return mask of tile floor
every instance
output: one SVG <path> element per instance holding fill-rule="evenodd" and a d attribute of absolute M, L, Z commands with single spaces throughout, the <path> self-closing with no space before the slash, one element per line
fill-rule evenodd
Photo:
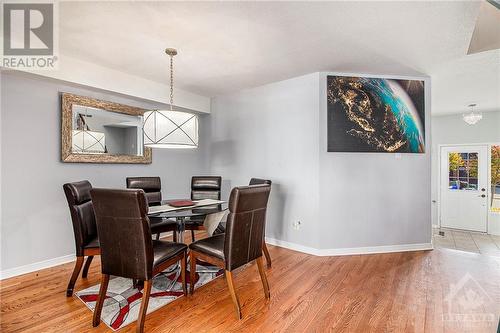
<path fill-rule="evenodd" d="M 443 228 L 439 229 L 434 227 L 433 232 L 434 248 L 448 248 L 470 252 L 478 253 L 500 257 L 500 236 L 484 234 L 484 233 L 473 232 L 458 230 Z M 440 231 L 444 232 L 444 235 L 439 235 Z"/>

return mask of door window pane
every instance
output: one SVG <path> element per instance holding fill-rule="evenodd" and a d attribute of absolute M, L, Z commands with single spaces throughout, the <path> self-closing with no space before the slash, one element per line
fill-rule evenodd
<path fill-rule="evenodd" d="M 469 153 L 451 152 L 448 157 L 449 163 L 449 189 L 454 190 L 462 190 L 477 191 L 478 187 L 478 153 Z"/>
<path fill-rule="evenodd" d="M 459 189 L 459 185 L 458 180 L 457 178 L 451 178 L 450 176 L 449 181 L 449 189 Z"/>
<path fill-rule="evenodd" d="M 470 189 L 477 190 L 478 188 L 478 179 L 476 178 L 469 178 L 469 185 Z"/>
<path fill-rule="evenodd" d="M 494 212 L 500 213 L 500 145 L 492 145 L 491 148 L 491 199 L 490 201 L 491 211 Z"/>

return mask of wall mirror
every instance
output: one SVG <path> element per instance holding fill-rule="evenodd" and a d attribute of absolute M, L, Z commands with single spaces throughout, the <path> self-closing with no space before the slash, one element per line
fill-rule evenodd
<path fill-rule="evenodd" d="M 67 93 L 62 93 L 62 133 L 61 137 L 62 147 L 62 162 L 89 163 L 135 163 L 146 164 L 152 162 L 152 153 L 150 148 L 144 146 L 143 135 L 143 115 L 146 110 L 121 104 L 99 100 Z"/>

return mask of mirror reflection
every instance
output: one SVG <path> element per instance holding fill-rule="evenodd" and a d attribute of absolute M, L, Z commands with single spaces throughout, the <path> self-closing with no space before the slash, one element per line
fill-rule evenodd
<path fill-rule="evenodd" d="M 114 112 L 92 107 L 87 107 L 79 105 L 73 105 L 72 110 L 72 153 L 83 154 L 103 154 L 143 156 L 143 128 L 142 130 L 143 117 Z"/>

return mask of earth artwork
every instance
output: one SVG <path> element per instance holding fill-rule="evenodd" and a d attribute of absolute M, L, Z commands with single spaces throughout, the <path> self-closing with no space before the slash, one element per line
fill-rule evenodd
<path fill-rule="evenodd" d="M 425 153 L 425 114 L 424 81 L 358 77 L 334 76 L 327 76 L 328 152 L 378 152 L 401 153 Z"/>

